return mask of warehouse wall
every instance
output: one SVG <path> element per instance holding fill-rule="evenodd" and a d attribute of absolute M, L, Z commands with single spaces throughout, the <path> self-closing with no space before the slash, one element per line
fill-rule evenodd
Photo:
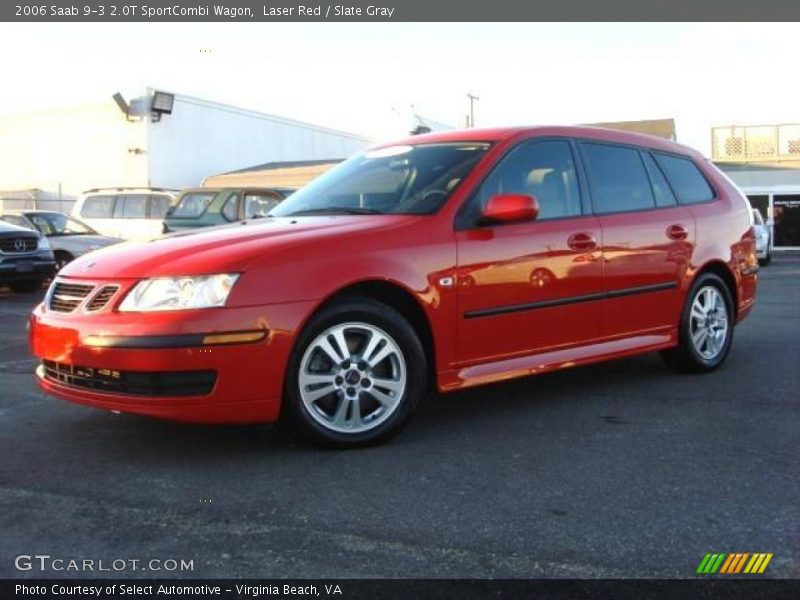
<path fill-rule="evenodd" d="M 368 139 L 295 121 L 179 95 L 175 99 L 172 114 L 163 116 L 159 122 L 148 122 L 149 174 L 152 185 L 179 188 L 198 186 L 207 176 L 274 161 L 285 161 L 345 158 L 369 145 Z"/>
<path fill-rule="evenodd" d="M 48 192 L 50 197 L 61 195 L 65 199 L 72 199 L 88 188 L 106 186 L 147 185 L 147 155 L 134 153 L 136 148 L 144 150 L 146 128 L 140 123 L 129 123 L 113 101 L 104 104 L 32 113 L 0 116 L 0 191 L 37 188 Z"/>

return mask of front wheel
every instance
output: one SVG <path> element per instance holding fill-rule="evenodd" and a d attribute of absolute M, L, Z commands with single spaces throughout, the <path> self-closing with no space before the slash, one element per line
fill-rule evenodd
<path fill-rule="evenodd" d="M 669 365 L 683 372 L 707 372 L 715 369 L 723 363 L 730 349 L 733 337 L 735 315 L 731 293 L 724 281 L 719 277 L 711 273 L 706 273 L 698 278 L 692 286 L 682 313 L 679 326 L 679 343 L 677 347 L 661 352 L 662 356 Z"/>
<path fill-rule="evenodd" d="M 299 337 L 291 358 L 286 379 L 284 406 L 288 418 L 305 437 L 323 445 L 343 448 L 369 445 L 383 441 L 398 431 L 406 421 L 425 392 L 427 377 L 427 367 L 424 350 L 417 334 L 405 318 L 390 307 L 368 299 L 353 299 L 331 305 L 312 318 Z"/>

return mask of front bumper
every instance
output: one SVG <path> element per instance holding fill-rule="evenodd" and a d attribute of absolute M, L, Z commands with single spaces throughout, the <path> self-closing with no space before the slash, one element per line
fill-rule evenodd
<path fill-rule="evenodd" d="M 36 279 L 44 280 L 54 275 L 55 269 L 55 262 L 52 254 L 48 251 L 34 254 L 20 255 L 0 255 L 0 283 L 6 283 Z"/>
<path fill-rule="evenodd" d="M 39 304 L 30 317 L 29 339 L 32 352 L 43 361 L 36 373 L 41 388 L 51 395 L 80 404 L 105 409 L 179 421 L 203 423 L 251 423 L 275 421 L 279 418 L 284 374 L 296 331 L 310 307 L 308 302 L 281 305 L 180 311 L 172 313 L 120 313 L 110 310 L 95 314 L 52 312 Z M 83 381 L 75 378 L 54 376 L 53 362 L 65 371 L 116 373 L 124 379 L 127 374 L 173 377 L 192 372 L 214 372 L 214 381 L 208 393 L 178 395 L 142 393 L 142 387 L 99 386 L 87 387 Z M 221 332 L 262 331 L 266 334 L 258 342 L 215 345 L 159 345 L 158 340 L 185 339 L 214 339 Z M 144 341 L 137 347 L 102 346 L 97 339 Z"/>

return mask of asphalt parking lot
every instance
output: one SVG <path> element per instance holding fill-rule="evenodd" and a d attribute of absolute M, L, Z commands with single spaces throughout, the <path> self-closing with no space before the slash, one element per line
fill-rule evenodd
<path fill-rule="evenodd" d="M 753 315 L 737 329 L 732 353 L 722 369 L 707 376 L 674 375 L 654 354 L 443 396 L 430 395 L 406 430 L 386 446 L 358 451 L 323 451 L 305 446 L 275 427 L 203 427 L 172 424 L 84 408 L 43 396 L 34 384 L 24 328 L 26 316 L 39 295 L 0 292 L 0 577 L 82 576 L 78 573 L 18 572 L 14 567 L 15 555 L 44 554 L 67 559 L 193 559 L 192 577 L 691 577 L 706 552 L 774 552 L 767 576 L 800 577 L 800 254 L 778 256 L 761 274 L 758 302 Z M 127 571 L 115 575 L 153 577 L 171 574 Z"/>

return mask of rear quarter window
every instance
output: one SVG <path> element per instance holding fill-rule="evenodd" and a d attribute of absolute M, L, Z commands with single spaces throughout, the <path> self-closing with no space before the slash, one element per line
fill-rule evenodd
<path fill-rule="evenodd" d="M 97 195 L 86 197 L 83 205 L 81 209 L 81 216 L 85 218 L 111 218 L 113 213 L 114 207 L 115 196 L 111 195 Z"/>
<path fill-rule="evenodd" d="M 715 192 L 701 171 L 691 159 L 656 153 L 655 157 L 658 162 L 681 203 L 686 204 L 695 204 L 710 201 L 716 197 Z"/>

